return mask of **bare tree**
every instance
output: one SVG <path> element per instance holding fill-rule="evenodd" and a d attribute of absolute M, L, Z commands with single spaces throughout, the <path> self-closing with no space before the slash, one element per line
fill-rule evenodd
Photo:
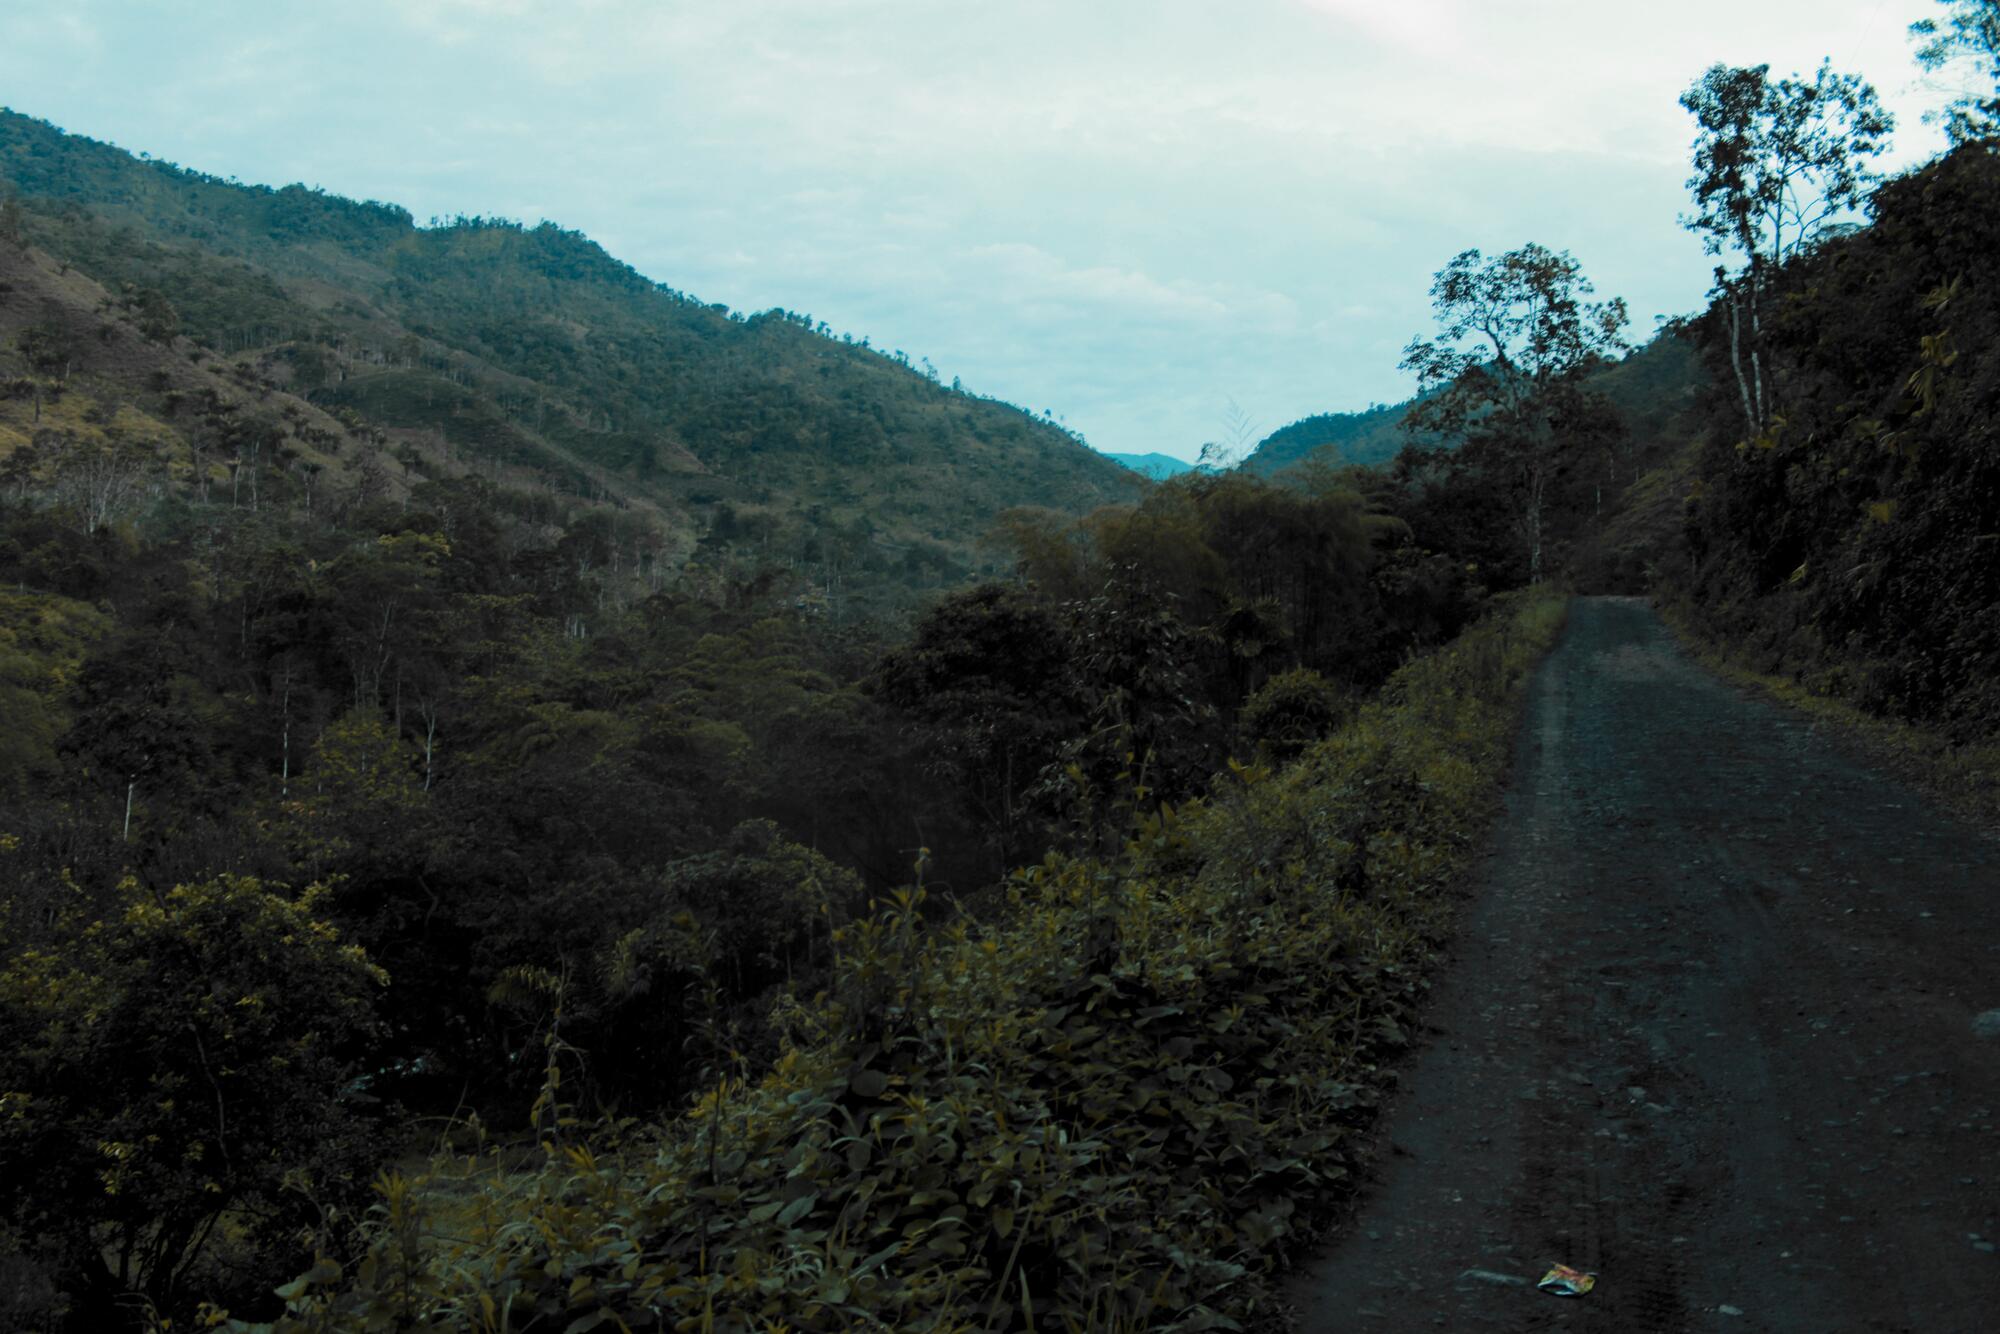
<path fill-rule="evenodd" d="M 89 536 L 118 521 L 142 493 L 144 473 L 152 459 L 152 450 L 124 442 L 82 443 L 64 435 L 51 451 L 54 459 L 52 490 L 57 502 L 74 513 L 84 533 Z"/>

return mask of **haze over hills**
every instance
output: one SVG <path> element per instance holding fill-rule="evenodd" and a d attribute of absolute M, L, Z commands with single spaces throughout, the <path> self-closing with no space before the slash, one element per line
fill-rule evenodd
<path fill-rule="evenodd" d="M 27 239 L 133 308 L 151 311 L 153 332 L 169 345 L 177 336 L 330 413 L 347 412 L 381 430 L 392 446 L 584 501 L 656 515 L 655 544 L 676 560 L 749 558 L 791 566 L 816 585 L 877 603 L 994 567 L 978 542 L 998 512 L 1022 504 L 1079 512 L 1131 494 L 1132 475 L 1050 421 L 941 383 L 905 356 L 839 337 L 806 315 L 776 310 L 746 317 L 648 280 L 576 232 L 475 217 L 423 228 L 396 205 L 356 202 L 302 187 L 253 187 L 142 158 L 13 112 L 0 112 L 0 192 L 18 196 Z"/>
<path fill-rule="evenodd" d="M 1157 452 L 1140 454 L 1106 453 L 1107 457 L 1155 481 L 1163 480 L 1193 470 L 1195 466 L 1173 456 Z"/>

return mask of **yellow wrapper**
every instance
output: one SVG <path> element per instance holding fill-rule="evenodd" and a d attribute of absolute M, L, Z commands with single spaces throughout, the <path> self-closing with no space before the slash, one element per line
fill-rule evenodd
<path fill-rule="evenodd" d="M 1540 1290 L 1564 1297 L 1580 1297 L 1590 1292 L 1595 1287 L 1596 1275 L 1555 1263 L 1537 1284 Z"/>

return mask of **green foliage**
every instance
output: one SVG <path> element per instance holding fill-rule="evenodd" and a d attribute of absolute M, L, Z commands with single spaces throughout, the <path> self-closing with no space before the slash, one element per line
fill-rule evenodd
<path fill-rule="evenodd" d="M 177 332 L 356 421 L 575 499 L 609 497 L 658 517 L 658 545 L 726 576 L 747 568 L 817 596 L 834 616 L 897 609 L 990 565 L 977 541 L 997 513 L 1013 505 L 1051 505 L 1074 514 L 1133 494 L 1145 483 L 1055 425 L 1006 404 L 943 386 L 908 361 L 785 310 L 744 317 L 649 281 L 576 232 L 474 217 L 420 229 L 405 210 L 293 188 L 248 187 L 127 154 L 11 112 L 0 112 L 0 185 L 18 191 L 30 239 L 105 284 L 143 337 L 171 347 Z"/>
<path fill-rule="evenodd" d="M 2000 726 L 2000 564 L 1993 558 L 2000 505 L 2000 462 L 1992 428 L 2000 402 L 2000 267 L 1995 263 L 2000 197 L 2000 162 L 1975 145 L 1890 183 L 1877 194 L 1874 226 L 1823 245 L 1786 268 L 1769 330 L 1770 372 L 1787 410 L 1768 432 L 1745 438 L 1723 403 L 1713 407 L 1711 438 L 1697 465 L 1686 512 L 1687 564 L 1680 579 L 1706 629 L 1743 648 L 1757 670 L 1789 672 L 1872 712 L 1931 722 L 1962 743 L 1992 736 Z M 1699 325 L 1711 362 L 1727 374 L 1728 312 L 1719 306 Z"/>
<path fill-rule="evenodd" d="M 1482 499 L 1507 514 L 1531 584 L 1543 578 L 1551 517 L 1566 475 L 1574 475 L 1579 457 L 1617 449 L 1621 427 L 1607 403 L 1584 385 L 1585 375 L 1609 356 L 1629 348 L 1621 332 L 1629 320 L 1623 298 L 1589 303 L 1593 288 L 1572 256 L 1533 243 L 1487 260 L 1476 249 L 1461 252 L 1437 273 L 1431 292 L 1439 330 L 1434 340 L 1412 339 L 1401 363 L 1426 390 L 1404 416 L 1405 429 L 1463 442 L 1456 451 L 1442 454 L 1412 447 L 1404 471 L 1427 465 L 1474 477 Z"/>
<path fill-rule="evenodd" d="M 1059 612 L 1027 590 L 989 583 L 941 600 L 920 621 L 910 642 L 885 654 L 872 687 L 877 695 L 907 718 L 917 759 L 925 772 L 949 786 L 993 847 L 993 873 L 1002 875 L 1026 854 L 1028 838 L 1044 832 L 1032 819 L 1028 792 L 1079 722 L 1080 702 L 1073 695 L 1067 628 Z"/>
<path fill-rule="evenodd" d="M 1378 465 L 1390 462 L 1407 441 L 1402 421 L 1410 405 L 1406 404 L 1379 405 L 1359 413 L 1328 413 L 1309 416 L 1271 433 L 1258 443 L 1253 453 L 1243 463 L 1247 470 L 1270 476 L 1314 456 L 1333 455 L 1341 465 Z"/>
<path fill-rule="evenodd" d="M 997 858 L 984 873 L 1002 873 L 1023 854 L 1069 839 L 1089 841 L 1123 829 L 1120 793 L 1142 788 L 1151 799 L 1178 802 L 1202 791 L 1229 751 L 1231 723 L 1247 697 L 1272 675 L 1303 665 L 1358 693 L 1378 685 L 1403 655 L 1449 638 L 1464 623 L 1475 597 L 1460 566 L 1411 547 L 1407 527 L 1334 475 L 1283 485 L 1238 473 L 1186 475 L 1154 489 L 1135 505 L 1105 507 L 1078 521 L 1044 511 L 1010 511 L 994 537 L 1013 550 L 1025 587 L 988 585 L 945 599 L 921 620 L 911 643 L 884 656 L 876 694 L 908 720 L 913 750 L 927 773 L 948 781 Z"/>
<path fill-rule="evenodd" d="M 826 993 L 784 1012 L 791 1043 L 760 1081 L 720 1080 L 679 1119 L 646 1131 L 627 1126 L 596 1146 L 550 1144 L 548 1167 L 526 1180 L 497 1162 L 471 1179 L 456 1170 L 431 1188 L 386 1182 L 367 1259 L 350 1269 L 326 1260 L 286 1289 L 285 1332 L 425 1323 L 495 1330 L 613 1327 L 734 1330 L 1229 1329 L 1273 1311 L 1271 1276 L 1311 1206 L 1355 1168 L 1353 1137 L 1376 1098 L 1378 1064 L 1407 1040 L 1402 1022 L 1449 909 L 1444 889 L 1463 859 L 1500 769 L 1525 673 L 1561 627 L 1562 601 L 1539 592 L 1505 607 L 1446 651 L 1406 666 L 1353 723 L 1280 775 L 1249 769 L 1211 799 L 1146 817 L 1115 857 L 1051 857 L 1014 879 L 1009 909 L 991 923 L 926 920 L 921 889 L 908 889 L 833 936 L 838 958 Z M 463 1198 L 483 1180 L 493 1207 Z M 449 1228 L 426 1221 L 450 1206 Z"/>
<path fill-rule="evenodd" d="M 1698 126 L 1692 150 L 1694 173 L 1687 183 L 1697 207 L 1682 223 L 1702 235 L 1707 251 L 1719 258 L 1715 279 L 1719 304 L 1728 316 L 1730 361 L 1749 435 L 1765 431 L 1781 402 L 1765 368 L 1767 304 L 1775 270 L 1804 251 L 1859 204 L 1876 180 L 1870 160 L 1885 150 L 1894 119 L 1880 104 L 1873 87 L 1857 76 L 1837 73 L 1824 60 L 1810 82 L 1795 76 L 1773 82 L 1768 67 L 1712 66 L 1680 99 Z"/>
<path fill-rule="evenodd" d="M 298 1253 L 299 1234 L 323 1223 L 322 1208 L 341 1204 L 371 1160 L 370 1136 L 355 1099 L 359 1042 L 373 1029 L 375 996 L 387 977 L 318 917 L 313 891 L 295 900 L 248 877 L 226 876 L 153 896 L 128 879 L 102 921 L 75 911 L 83 894 L 70 885 L 69 916 L 52 942 L 28 948 L 10 939 L 0 977 L 0 1224 L 16 1242 L 34 1238 L 82 1323 L 101 1327 L 116 1302 L 136 1292 L 164 1313 L 185 1309 L 190 1288 L 255 1294 L 260 1276 Z"/>
<path fill-rule="evenodd" d="M 1352 711 L 1351 700 L 1343 691 L 1311 669 L 1300 668 L 1272 677 L 1246 701 L 1239 724 L 1242 736 L 1276 760 L 1288 761 L 1335 729 Z"/>
<path fill-rule="evenodd" d="M 88 650 L 108 629 L 107 618 L 95 608 L 62 597 L 0 592 L 0 718 L 6 718 L 5 734 L 0 734 L 0 791 L 17 794 L 30 782 L 47 781 L 57 765 L 55 742 L 68 727 L 67 695 Z"/>
<path fill-rule="evenodd" d="M 1949 11 L 1943 20 L 1923 19 L 1911 25 L 1910 34 L 1921 43 L 1915 57 L 1927 72 L 1970 63 L 1975 87 L 1961 92 L 1948 106 L 1942 116 L 1949 139 L 1954 146 L 1991 138 L 2000 130 L 2000 4 L 1994 0 L 1938 0 Z M 1926 121 L 1936 118 L 1935 113 L 1927 113 Z"/>

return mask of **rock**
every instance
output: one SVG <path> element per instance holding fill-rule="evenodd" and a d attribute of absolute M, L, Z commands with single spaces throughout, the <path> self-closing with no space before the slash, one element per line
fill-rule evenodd
<path fill-rule="evenodd" d="M 1994 1009 L 1977 1015 L 1972 1022 L 1972 1030 L 1975 1037 L 1988 1040 L 2000 1040 L 2000 1009 Z"/>
<path fill-rule="evenodd" d="M 1726 1316 L 1736 1317 L 1744 1314 L 1743 1310 L 1732 1305 L 1724 1304 L 1718 1307 L 1719 1313 Z"/>

